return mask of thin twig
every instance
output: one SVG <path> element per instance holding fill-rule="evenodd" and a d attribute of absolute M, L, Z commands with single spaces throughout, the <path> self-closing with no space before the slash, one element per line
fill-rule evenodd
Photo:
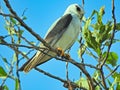
<path fill-rule="evenodd" d="M 7 45 L 5 46 L 7 46 L 14 50 L 15 51 L 20 54 L 24 57 L 29 60 L 29 58 L 24 54 L 20 51 L 15 48 L 17 47 L 15 47 L 11 44 Z M 0 38 L 1 42 L 5 44 L 7 44 L 7 43 L 4 39 L 3 40 L 1 36 Z"/>
<path fill-rule="evenodd" d="M 69 80 L 68 71 L 68 64 L 70 63 L 66 62 L 66 79 Z"/>
<path fill-rule="evenodd" d="M 9 14 L 5 14 L 0 12 L 0 15 L 6 17 L 15 17 L 13 15 Z"/>
<path fill-rule="evenodd" d="M 30 50 L 25 54 L 28 55 L 34 50 L 34 49 Z M 26 57 L 22 57 L 18 60 L 20 61 Z"/>
<path fill-rule="evenodd" d="M 34 49 L 36 47 L 24 45 L 16 44 L 6 43 L 0 42 L 1 45 L 10 46 L 22 47 L 30 49 Z M 37 48 L 38 48 L 38 47 L 37 46 Z"/>
<path fill-rule="evenodd" d="M 43 73 L 43 74 L 48 76 L 59 81 L 63 82 L 66 88 L 68 88 L 69 83 L 68 82 L 68 81 L 56 76 L 42 70 L 36 67 L 35 66 L 35 70 L 37 70 L 39 72 Z M 73 82 L 70 82 L 71 86 L 75 88 L 78 88 L 79 86 Z M 81 86 L 81 88 L 82 88 L 82 87 Z"/>
<path fill-rule="evenodd" d="M 106 79 L 114 74 L 115 72 L 118 68 L 119 66 L 120 68 L 120 65 L 119 65 L 113 70 L 112 71 L 110 74 L 105 77 L 105 79 Z"/>
<path fill-rule="evenodd" d="M 110 47 L 111 48 L 114 37 L 115 34 L 116 24 L 115 11 L 114 0 L 112 0 L 112 17 L 114 22 L 113 27 L 113 31 L 110 39 L 110 43 L 107 50 L 107 53 L 104 59 L 103 60 L 103 61 L 100 65 L 100 70 L 103 83 L 105 89 L 107 89 L 107 85 L 106 84 L 103 70 L 103 66 L 105 63 L 108 57 L 110 51 Z"/>
<path fill-rule="evenodd" d="M 82 6 L 83 8 L 85 3 L 84 0 L 82 0 Z"/>
<path fill-rule="evenodd" d="M 102 68 L 106 61 L 108 57 L 110 50 L 110 49 L 112 45 L 115 34 L 116 27 L 116 23 L 115 12 L 114 0 L 112 0 L 112 16 L 114 24 L 113 25 L 113 31 L 110 39 L 110 43 L 108 47 L 106 56 L 103 60 L 103 61 L 100 66 L 100 68 Z"/>
<path fill-rule="evenodd" d="M 5 3 L 10 12 L 12 13 L 14 19 L 15 18 L 21 25 L 22 26 L 29 32 L 38 40 L 42 42 L 44 45 L 45 46 L 49 48 L 51 50 L 55 52 L 57 52 L 56 49 L 52 48 L 47 42 L 46 44 L 46 41 L 40 37 L 37 33 L 33 32 L 35 31 L 33 30 L 22 20 L 12 8 L 8 0 L 4 0 Z"/>
<path fill-rule="evenodd" d="M 103 69 L 104 68 L 100 69 L 101 79 L 102 79 L 102 83 L 104 87 L 102 87 L 106 90 L 107 90 L 107 86 L 105 80 L 104 71 L 103 73 Z"/>
<path fill-rule="evenodd" d="M 17 60 L 16 65 L 16 74 L 18 81 L 18 88 L 16 89 L 21 90 L 22 86 L 21 88 L 21 83 L 20 79 L 19 70 L 18 72 L 19 66 L 18 68 L 19 64 L 19 56 L 18 58 L 19 55 L 20 54 L 15 51 Z M 18 48 L 17 47 L 17 49 L 18 49 Z"/>
<path fill-rule="evenodd" d="M 20 63 L 19 58 L 19 53 L 15 51 L 16 59 L 17 57 L 16 66 L 16 74 L 18 81 L 18 85 L 17 89 L 20 90 L 21 90 L 22 87 L 21 86 L 20 76 L 19 73 L 18 68 L 19 70 L 19 61 Z M 21 37 L 20 33 L 20 29 L 17 31 L 19 32 L 18 34 L 18 38 L 17 42 L 18 40 L 18 46 L 20 43 L 20 38 L 21 40 L 20 36 Z M 19 50 L 19 47 L 16 47 L 17 51 Z"/>
<path fill-rule="evenodd" d="M 22 14 L 23 17 L 28 8 L 25 8 Z"/>
<path fill-rule="evenodd" d="M 92 79 L 90 75 L 86 70 L 84 67 L 84 65 L 79 63 L 72 59 L 67 60 L 67 59 L 56 58 L 58 59 L 56 60 L 60 60 L 66 62 L 70 62 L 71 63 L 80 69 L 86 76 L 89 82 L 88 82 L 90 85 L 90 90 L 93 90 L 94 88 L 94 84 Z"/>
<path fill-rule="evenodd" d="M 2 40 L 1 44 L 0 42 L 1 45 L 5 45 L 13 49 L 13 50 L 18 52 L 19 53 L 28 60 L 30 59 L 27 57 L 28 56 L 24 54 L 20 51 L 15 48 L 15 47 L 19 47 L 32 48 L 42 52 L 42 53 L 47 55 L 51 57 L 51 58 L 55 58 L 53 56 L 45 52 L 45 50 L 49 50 L 46 48 L 45 48 L 34 46 L 35 47 L 23 45 L 15 44 L 11 44 L 6 42 L 5 40 L 1 39 L 3 37 L 0 37 L 0 40 Z"/>
<path fill-rule="evenodd" d="M 10 75 L 11 74 L 13 70 L 13 66 L 11 64 L 10 69 L 10 70 L 7 75 L 5 79 L 4 78 L 0 86 L 2 86 L 0 87 L 4 86 L 5 83 L 8 78 L 10 78 Z M 11 78 L 11 79 L 15 79 L 13 78 Z"/>
<path fill-rule="evenodd" d="M 35 66 L 35 70 L 36 70 L 44 74 L 45 75 L 49 76 L 50 77 L 58 80 L 62 82 L 66 82 L 66 80 L 64 80 L 58 77 L 51 74 L 40 69 L 36 67 Z"/>

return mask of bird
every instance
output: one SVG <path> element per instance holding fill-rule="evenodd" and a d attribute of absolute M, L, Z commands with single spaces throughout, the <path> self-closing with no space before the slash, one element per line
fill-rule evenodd
<path fill-rule="evenodd" d="M 48 30 L 44 38 L 44 39 L 50 46 L 54 48 L 58 48 L 60 49 L 64 52 L 69 49 L 70 49 L 77 39 L 81 30 L 81 26 L 82 18 L 84 14 L 84 12 L 83 7 L 78 4 L 74 3 L 76 4 L 70 4 L 65 11 L 62 16 L 57 19 L 51 26 Z M 39 49 L 33 56 L 33 57 L 24 64 L 23 65 L 19 70 L 22 71 L 27 72 L 25 73 L 29 72 L 29 71 L 37 66 L 42 64 L 57 56 L 57 54 L 49 49 L 47 49 L 49 48 L 45 46 L 41 42 L 40 47 L 45 49 L 41 51 Z"/>

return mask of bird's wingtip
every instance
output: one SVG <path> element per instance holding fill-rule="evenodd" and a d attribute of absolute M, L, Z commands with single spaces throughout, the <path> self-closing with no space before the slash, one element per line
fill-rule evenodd
<path fill-rule="evenodd" d="M 30 72 L 29 71 L 24 69 L 24 67 L 22 67 L 18 69 L 18 71 L 26 73 Z"/>

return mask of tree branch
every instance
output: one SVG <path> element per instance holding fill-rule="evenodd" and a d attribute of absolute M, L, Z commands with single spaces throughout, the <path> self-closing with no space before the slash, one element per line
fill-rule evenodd
<path fill-rule="evenodd" d="M 112 16 L 114 24 L 113 25 L 113 31 L 110 39 L 110 43 L 107 50 L 107 53 L 104 59 L 103 60 L 103 61 L 100 65 L 100 70 L 103 83 L 105 89 L 107 89 L 107 85 L 106 84 L 103 70 L 103 66 L 105 63 L 109 55 L 110 49 L 112 45 L 115 33 L 116 28 L 116 24 L 115 11 L 114 0 L 112 0 Z"/>
<path fill-rule="evenodd" d="M 100 69 L 101 79 L 102 77 L 102 83 L 104 87 L 105 90 L 108 90 L 105 80 L 104 71 L 103 73 L 103 69 L 104 68 Z"/>
<path fill-rule="evenodd" d="M 0 41 L 4 43 L 5 45 L 6 43 L 6 46 L 10 47 L 12 49 L 23 56 L 24 57 L 29 60 L 29 59 L 26 55 L 21 52 L 22 51 L 17 50 L 17 48 L 10 44 L 7 45 L 7 42 L 1 37 L 0 36 Z"/>
<path fill-rule="evenodd" d="M 35 66 L 35 70 L 36 70 L 41 73 L 42 73 L 47 76 L 62 82 L 64 83 L 64 87 L 68 88 L 69 84 L 69 82 L 67 80 L 61 79 L 61 78 L 51 74 L 40 69 L 36 67 Z M 71 88 L 83 88 L 85 87 L 80 87 L 76 84 L 75 83 L 70 81 L 70 85 L 73 87 Z"/>
<path fill-rule="evenodd" d="M 0 12 L 0 15 L 6 17 L 15 17 L 13 15 L 9 14 L 5 14 Z"/>
<path fill-rule="evenodd" d="M 116 24 L 115 11 L 114 0 L 112 0 L 112 16 L 114 24 L 113 25 L 113 31 L 110 39 L 110 43 L 108 47 L 106 56 L 103 60 L 103 61 L 100 66 L 100 68 L 102 68 L 106 61 L 108 57 L 110 50 L 110 49 L 112 45 L 115 33 L 116 28 Z"/>
<path fill-rule="evenodd" d="M 42 52 L 43 53 L 53 58 L 55 57 L 53 57 L 49 54 L 44 51 L 49 49 L 44 48 L 40 47 L 42 48 L 32 45 L 32 46 L 23 45 L 15 44 L 7 43 L 1 36 L 0 38 L 1 42 L 0 43 L 2 45 L 8 46 L 9 47 L 15 51 L 20 54 L 28 60 L 30 59 L 26 56 L 28 55 L 23 54 L 22 52 L 17 49 L 17 47 L 24 47 L 29 49 L 33 49 L 32 48 Z"/>
<path fill-rule="evenodd" d="M 55 52 L 57 52 L 57 50 L 53 48 L 47 43 L 46 42 L 45 40 L 41 38 L 38 34 L 33 31 L 35 30 L 33 30 L 22 20 L 12 8 L 8 0 L 4 0 L 5 3 L 7 7 L 12 14 L 13 16 L 21 25 L 23 27 L 34 36 L 37 40 L 41 41 L 44 45 L 45 46 L 49 48 L 51 50 Z"/>
<path fill-rule="evenodd" d="M 84 67 L 84 64 L 79 63 L 74 60 L 70 58 L 71 59 L 67 59 L 55 58 L 58 60 L 66 62 L 70 62 L 71 63 L 77 67 L 84 73 L 87 78 L 89 82 L 88 82 L 90 86 L 90 90 L 94 90 L 94 84 L 92 79 L 90 75 L 86 70 Z"/>
<path fill-rule="evenodd" d="M 120 67 L 120 65 L 118 65 L 118 67 L 117 65 L 115 69 L 111 71 L 111 73 L 106 76 L 105 79 L 106 79 L 114 74 L 116 70 Z"/>
<path fill-rule="evenodd" d="M 82 0 L 82 5 L 84 8 L 84 2 L 85 4 L 84 0 Z"/>

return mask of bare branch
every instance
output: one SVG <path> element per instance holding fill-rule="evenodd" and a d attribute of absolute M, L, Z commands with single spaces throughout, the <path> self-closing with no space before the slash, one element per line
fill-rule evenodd
<path fill-rule="evenodd" d="M 38 50 L 47 55 L 53 58 L 50 54 L 47 53 L 43 50 L 49 50 L 46 48 L 38 47 L 33 45 L 31 46 L 22 45 L 16 44 L 7 43 L 1 36 L 0 38 L 1 42 L 0 43 L 1 45 L 5 45 L 11 48 L 15 51 L 19 51 L 17 52 L 19 53 L 28 60 L 30 59 L 26 56 L 28 55 L 24 55 L 21 51 L 17 50 L 17 47 L 24 47 L 30 49 L 34 49 Z"/>
<path fill-rule="evenodd" d="M 10 44 L 9 45 L 5 45 L 7 46 L 14 50 L 15 51 L 20 54 L 24 57 L 29 60 L 29 59 L 26 55 L 21 52 L 22 51 L 17 50 L 17 48 Z M 0 38 L 1 42 L 5 44 L 7 44 L 7 43 L 1 36 Z"/>
<path fill-rule="evenodd" d="M 84 2 L 85 4 L 84 0 L 82 0 L 82 5 L 84 8 Z"/>
<path fill-rule="evenodd" d="M 103 61 L 100 65 L 100 70 L 103 83 L 105 89 L 107 89 L 107 84 L 106 86 L 105 78 L 103 70 L 103 66 L 105 63 L 108 57 L 110 50 L 110 49 L 112 45 L 115 33 L 116 25 L 115 11 L 114 0 L 112 0 L 112 16 L 114 23 L 113 27 L 113 31 L 110 39 L 110 43 L 107 50 L 107 53 L 104 59 L 103 60 Z"/>
<path fill-rule="evenodd" d="M 25 48 L 32 49 L 36 47 L 24 45 L 16 44 L 6 43 L 0 42 L 1 45 L 10 46 L 23 47 Z M 38 47 L 37 46 L 37 48 L 38 48 Z"/>
<path fill-rule="evenodd" d="M 5 14 L 0 12 L 0 15 L 6 17 L 15 17 L 13 15 L 9 14 Z"/>
<path fill-rule="evenodd" d="M 104 71 L 103 73 L 103 68 L 101 69 L 100 70 L 102 80 L 102 84 L 103 84 L 105 90 L 108 90 L 105 80 Z"/>
<path fill-rule="evenodd" d="M 106 79 L 115 73 L 115 72 L 120 66 L 119 64 L 113 71 L 112 69 L 112 72 L 110 74 L 105 77 L 105 79 Z"/>
<path fill-rule="evenodd" d="M 0 86 L 0 87 L 4 86 L 5 83 L 8 78 L 10 78 L 14 80 L 16 79 L 10 76 L 10 74 L 11 74 L 13 70 L 13 66 L 11 64 L 10 66 L 10 70 L 7 75 L 5 79 L 4 78 Z"/>
<path fill-rule="evenodd" d="M 89 82 L 88 82 L 90 85 L 90 90 L 93 90 L 94 88 L 94 84 L 92 79 L 90 75 L 86 70 L 84 67 L 84 64 L 81 64 L 72 59 L 63 59 L 57 58 L 55 59 L 60 60 L 66 62 L 70 62 L 71 63 L 80 69 L 86 76 Z"/>
<path fill-rule="evenodd" d="M 115 33 L 116 28 L 116 24 L 115 11 L 114 0 L 112 0 L 112 16 L 114 24 L 113 25 L 113 31 L 110 39 L 110 43 L 108 47 L 106 56 L 103 60 L 103 61 L 100 66 L 100 68 L 102 68 L 106 61 L 108 57 L 110 50 L 110 49 L 112 45 Z"/>
<path fill-rule="evenodd" d="M 55 52 L 57 52 L 56 49 L 52 48 L 47 42 L 46 44 L 46 41 L 41 38 L 38 34 L 33 31 L 35 30 L 33 30 L 22 20 L 12 8 L 8 0 L 4 0 L 5 3 L 7 7 L 14 17 L 21 25 L 22 26 L 35 37 L 36 37 L 36 39 L 40 41 L 47 47 L 51 50 Z"/>
<path fill-rule="evenodd" d="M 46 72 L 36 67 L 35 66 L 35 70 L 39 71 L 39 72 L 43 73 L 43 74 L 53 78 L 65 83 L 67 81 L 65 80 L 64 80 L 58 77 Z"/>
<path fill-rule="evenodd" d="M 68 88 L 69 84 L 69 82 L 68 81 L 56 76 L 42 70 L 36 67 L 35 66 L 35 70 L 36 70 L 41 73 L 42 73 L 47 76 L 62 82 L 64 83 L 64 87 Z M 82 88 L 84 87 L 79 87 L 78 85 L 73 82 L 70 81 L 70 86 L 71 84 L 72 88 Z"/>
<path fill-rule="evenodd" d="M 30 50 L 25 54 L 28 55 L 34 50 L 34 49 Z M 20 61 L 25 58 L 23 57 L 22 57 L 18 60 Z"/>

